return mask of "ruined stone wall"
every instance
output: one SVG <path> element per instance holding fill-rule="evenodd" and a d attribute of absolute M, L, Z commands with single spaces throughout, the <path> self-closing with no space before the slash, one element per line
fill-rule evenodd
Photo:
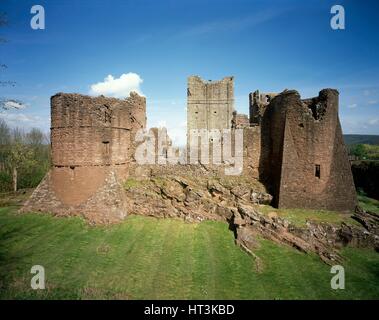
<path fill-rule="evenodd" d="M 233 77 L 226 77 L 220 81 L 205 81 L 196 76 L 188 77 L 188 105 L 187 122 L 188 138 L 190 129 L 204 129 L 208 130 L 215 129 L 232 129 L 232 154 L 234 157 L 234 133 L 233 129 L 243 129 L 243 170 L 242 175 L 258 179 L 260 175 L 260 167 L 262 166 L 261 151 L 261 130 L 259 126 L 250 126 L 250 121 L 248 116 L 243 114 L 238 114 L 234 109 L 234 92 Z M 210 134 L 209 139 L 209 147 L 210 163 L 202 163 L 203 165 L 212 166 L 213 148 L 214 144 L 220 143 L 224 149 L 224 142 L 222 137 L 217 137 Z M 271 97 L 274 94 L 263 94 L 259 96 L 262 101 L 267 101 L 266 95 Z M 222 173 L 224 170 L 224 159 L 222 166 L 217 165 L 213 167 L 220 167 Z M 200 160 L 201 154 L 199 149 L 198 154 Z"/>
<path fill-rule="evenodd" d="M 257 90 L 249 94 L 249 114 L 250 124 L 253 125 L 257 125 L 261 124 L 266 108 L 271 101 L 277 94 L 278 93 L 261 93 Z"/>
<path fill-rule="evenodd" d="M 187 129 L 221 130 L 230 129 L 235 136 L 243 128 L 243 150 L 242 154 L 243 170 L 240 177 L 252 181 L 259 180 L 264 183 L 274 197 L 274 205 L 284 208 L 306 208 L 336 210 L 353 210 L 356 203 L 355 190 L 338 116 L 338 91 L 330 89 L 322 90 L 317 98 L 302 100 L 297 92 L 285 90 L 282 94 L 253 92 L 250 96 L 250 117 L 236 113 L 234 107 L 233 77 L 227 77 L 219 81 L 205 81 L 196 76 L 188 78 L 188 108 Z M 128 205 L 120 182 L 129 176 L 143 178 L 158 174 L 203 177 L 209 176 L 232 179 L 226 169 L 233 167 L 232 159 L 224 159 L 223 152 L 228 138 L 212 133 L 208 136 L 210 161 L 193 165 L 162 165 L 167 159 L 172 142 L 165 133 L 164 146 L 161 150 L 158 144 L 165 129 L 151 128 L 148 140 L 154 139 L 156 143 L 150 152 L 154 152 L 153 159 L 155 164 L 142 165 L 134 159 L 136 148 L 141 141 L 135 142 L 136 131 L 146 127 L 146 99 L 133 92 L 129 98 L 122 100 L 100 96 L 95 98 L 76 94 L 59 93 L 51 98 L 51 120 L 52 168 L 22 210 L 51 212 L 57 215 L 82 215 L 94 222 L 115 222 L 126 216 Z M 223 146 L 217 164 L 213 163 L 213 148 L 219 144 Z M 189 153 L 183 151 L 183 159 L 190 163 Z M 235 139 L 231 138 L 233 156 Z M 202 154 L 197 149 L 199 160 Z"/>
<path fill-rule="evenodd" d="M 240 114 L 235 111 L 234 110 L 232 122 L 232 127 L 235 128 L 242 128 L 249 127 L 250 125 L 250 121 L 248 116 L 244 114 Z"/>
<path fill-rule="evenodd" d="M 82 214 L 94 220 L 108 221 L 121 218 L 126 214 L 123 207 L 123 200 L 118 181 L 126 178 L 128 174 L 128 169 L 133 160 L 134 151 L 136 146 L 134 140 L 137 130 L 146 126 L 146 103 L 144 98 L 135 93 L 131 93 L 130 98 L 122 100 L 100 96 L 95 98 L 77 94 L 67 94 L 59 93 L 51 98 L 51 130 L 52 168 L 48 174 L 26 204 L 24 210 L 33 211 L 46 211 L 62 215 Z"/>
<path fill-rule="evenodd" d="M 192 76 L 188 78 L 187 99 L 187 130 L 196 129 L 219 129 L 230 128 L 234 109 L 234 90 L 233 77 L 226 77 L 219 81 L 205 81 L 197 76 Z"/>
<path fill-rule="evenodd" d="M 134 94 L 129 99 L 123 100 L 101 97 L 94 98 L 76 94 L 57 94 L 51 98 L 51 127 L 52 161 L 54 166 L 76 166 L 113 165 L 125 165 L 128 161 L 133 148 L 131 141 L 133 135 L 137 129 L 146 125 L 145 106 L 145 99 Z"/>
<path fill-rule="evenodd" d="M 222 131 L 220 136 L 211 134 L 210 130 L 215 129 L 219 130 L 228 129 L 232 127 L 234 116 L 234 88 L 233 77 L 226 77 L 219 81 L 205 81 L 197 76 L 191 76 L 188 78 L 187 99 L 187 146 L 189 149 L 191 138 L 190 131 L 193 129 L 203 129 L 210 133 L 209 139 L 209 154 L 212 159 L 213 153 L 213 144 L 222 144 Z M 192 154 L 188 148 L 188 163 L 194 157 L 194 153 L 197 153 L 200 160 L 201 156 L 199 143 L 199 150 L 192 150 Z M 208 165 L 208 163 L 204 162 L 202 163 Z"/>
<path fill-rule="evenodd" d="M 243 148 L 244 148 L 243 153 L 243 175 L 249 176 L 259 180 L 260 174 L 262 163 L 261 154 L 262 156 L 262 150 L 263 146 L 261 144 L 261 126 L 254 126 L 252 127 L 245 127 L 243 133 L 243 141 L 244 139 Z"/>
<path fill-rule="evenodd" d="M 330 89 L 326 89 L 321 91 L 318 97 L 301 101 L 299 94 L 295 91 L 285 91 L 273 99 L 267 108 L 264 116 L 263 131 L 269 134 L 269 141 L 268 168 L 266 172 L 269 176 L 270 187 L 274 197 L 274 204 L 279 207 L 286 208 L 308 208 L 334 210 L 354 210 L 356 203 L 356 198 L 354 185 L 346 150 L 342 138 L 342 132 L 338 116 L 338 91 Z"/>

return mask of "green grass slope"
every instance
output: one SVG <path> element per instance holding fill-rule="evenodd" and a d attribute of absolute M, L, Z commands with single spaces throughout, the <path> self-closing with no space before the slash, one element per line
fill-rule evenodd
<path fill-rule="evenodd" d="M 378 200 L 371 198 L 368 197 L 362 194 L 358 194 L 357 196 L 359 201 L 359 204 L 364 210 L 369 211 L 370 211 L 379 215 L 379 200 Z"/>
<path fill-rule="evenodd" d="M 261 245 L 255 252 L 263 261 L 263 271 L 257 272 L 253 259 L 234 244 L 233 234 L 225 223 L 208 221 L 197 224 L 192 224 L 174 219 L 157 219 L 139 216 L 131 216 L 119 225 L 104 227 L 91 227 L 79 218 L 56 218 L 46 215 L 37 214 L 17 215 L 15 208 L 0 208 L 0 299 L 39 299 L 344 299 L 379 298 L 379 254 L 371 250 L 346 248 L 343 252 L 346 280 L 346 289 L 337 291 L 330 288 L 330 268 L 314 256 L 301 253 L 293 249 L 262 240 Z M 46 271 L 46 290 L 33 291 L 30 287 L 31 267 L 37 264 L 44 266 Z"/>

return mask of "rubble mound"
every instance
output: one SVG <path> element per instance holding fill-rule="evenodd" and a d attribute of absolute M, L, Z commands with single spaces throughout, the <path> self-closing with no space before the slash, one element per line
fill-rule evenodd
<path fill-rule="evenodd" d="M 199 222 L 205 220 L 216 220 L 228 222 L 235 235 L 236 243 L 257 259 L 257 265 L 259 265 L 259 258 L 254 255 L 253 251 L 260 243 L 256 240 L 260 237 L 293 247 L 305 253 L 316 253 L 326 264 L 332 264 L 341 260 L 338 249 L 344 246 L 349 245 L 360 247 L 372 247 L 379 250 L 379 217 L 374 214 L 358 209 L 353 217 L 358 223 L 347 223 L 342 221 L 338 224 L 308 220 L 304 226 L 300 226 L 278 216 L 273 212 L 265 215 L 260 206 L 270 204 L 272 196 L 266 192 L 264 186 L 256 180 L 242 177 L 228 177 L 193 175 L 185 174 L 179 175 L 166 173 L 161 176 L 159 171 L 148 176 L 135 178 L 131 177 L 125 182 L 124 186 L 126 193 L 128 213 L 164 218 L 171 217 L 178 217 L 190 222 Z"/>
<path fill-rule="evenodd" d="M 162 175 L 158 172 L 147 177 L 129 178 L 124 185 L 126 192 L 128 213 L 159 217 L 179 217 L 191 222 L 197 222 L 205 220 L 225 220 L 229 221 L 233 216 L 239 202 L 256 203 L 270 203 L 272 199 L 271 195 L 267 194 L 263 185 L 256 180 L 242 177 L 220 177 L 215 175 L 210 177 L 199 174 L 189 175 L 188 172 L 182 175 L 166 173 Z"/>

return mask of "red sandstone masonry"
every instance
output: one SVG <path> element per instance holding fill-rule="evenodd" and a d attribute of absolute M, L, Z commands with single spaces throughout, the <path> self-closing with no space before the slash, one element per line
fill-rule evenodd
<path fill-rule="evenodd" d="M 135 148 L 134 137 L 137 130 L 146 126 L 146 102 L 144 97 L 132 92 L 129 98 L 124 100 L 102 97 L 92 97 L 76 94 L 67 94 L 59 93 L 51 98 L 51 127 L 52 167 L 49 173 L 24 206 L 23 211 L 44 211 L 59 215 L 82 215 L 94 222 L 111 222 L 121 220 L 126 214 L 124 197 L 119 181 L 127 178 L 129 166 L 133 163 L 133 157 Z"/>
<path fill-rule="evenodd" d="M 266 155 L 269 162 L 266 172 L 270 178 L 270 183 L 274 197 L 274 205 L 283 208 L 301 208 L 322 209 L 344 211 L 353 211 L 357 205 L 355 189 L 347 154 L 343 141 L 341 128 L 338 115 L 338 91 L 331 89 L 325 89 L 320 92 L 319 96 L 311 99 L 301 100 L 297 91 L 285 91 L 273 99 L 268 106 L 264 116 L 264 132 L 270 136 L 269 154 Z"/>
<path fill-rule="evenodd" d="M 338 116 L 338 91 L 331 89 L 323 89 L 317 98 L 302 100 L 296 91 L 285 91 L 280 94 L 256 92 L 250 95 L 250 118 L 233 112 L 233 78 L 226 78 L 217 82 L 205 82 L 197 77 L 190 77 L 188 92 L 188 128 L 230 129 L 242 128 L 244 133 L 243 148 L 243 175 L 249 179 L 258 179 L 265 183 L 274 197 L 274 205 L 284 208 L 306 208 L 345 211 L 354 210 L 356 203 L 355 189 Z M 94 223 L 117 222 L 127 215 L 127 200 L 120 184 L 131 173 L 140 177 L 147 176 L 157 169 L 136 164 L 134 157 L 136 145 L 134 140 L 137 130 L 146 127 L 146 100 L 134 92 L 125 100 L 111 98 L 59 93 L 51 98 L 51 120 L 52 168 L 24 206 L 23 211 L 35 211 L 50 212 L 56 215 L 82 215 Z M 224 166 L 203 166 L 197 166 L 208 174 L 223 175 Z M 191 166 L 173 166 L 168 168 L 171 174 L 187 172 L 191 176 Z M 156 137 L 157 129 L 151 129 Z"/>

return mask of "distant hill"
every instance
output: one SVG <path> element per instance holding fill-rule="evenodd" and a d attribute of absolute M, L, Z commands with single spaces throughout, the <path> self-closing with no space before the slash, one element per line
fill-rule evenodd
<path fill-rule="evenodd" d="M 343 135 L 346 146 L 347 145 L 362 144 L 379 145 L 379 135 L 366 135 L 350 134 L 346 134 L 344 135 Z"/>

